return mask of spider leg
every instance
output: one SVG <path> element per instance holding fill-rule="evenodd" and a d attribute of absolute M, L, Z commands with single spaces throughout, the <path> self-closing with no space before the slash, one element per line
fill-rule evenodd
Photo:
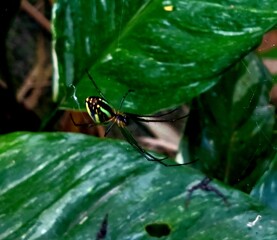
<path fill-rule="evenodd" d="M 181 166 L 190 164 L 194 162 L 184 163 L 178 164 L 180 163 L 173 164 L 169 164 L 162 162 L 168 158 L 166 157 L 162 158 L 158 158 L 154 156 L 146 151 L 141 147 L 140 147 L 138 143 L 131 134 L 126 128 L 120 128 L 122 134 L 125 138 L 130 144 L 133 148 L 134 148 L 149 161 L 154 161 L 159 163 L 164 166 L 169 167 L 177 166 Z"/>
<path fill-rule="evenodd" d="M 174 122 L 185 118 L 189 116 L 189 114 L 183 116 L 181 116 L 177 118 L 171 119 L 146 119 L 142 117 L 138 116 L 134 116 L 130 115 L 130 118 L 133 119 L 138 120 L 136 121 L 147 122 Z M 126 115 L 129 116 L 129 114 Z M 153 116 L 152 116 L 153 118 L 155 117 Z"/>
<path fill-rule="evenodd" d="M 70 112 L 70 116 L 73 123 L 76 127 L 89 127 L 87 128 L 91 127 L 96 126 L 96 124 L 90 123 L 76 123 L 73 118 L 72 114 Z"/>
<path fill-rule="evenodd" d="M 131 134 L 126 128 L 120 128 L 121 132 L 124 137 L 131 145 L 133 147 L 143 155 L 147 160 L 152 161 L 156 161 L 161 163 L 161 162 L 167 158 L 168 157 L 162 158 L 157 158 L 152 155 L 146 151 L 141 147 L 139 145 L 132 135 Z"/>
<path fill-rule="evenodd" d="M 88 70 L 86 70 L 86 72 L 89 78 L 92 82 L 95 88 L 99 94 L 103 99 L 107 99 L 105 97 L 98 86 L 97 87 L 96 83 L 93 78 L 91 74 L 90 74 Z M 134 90 L 129 89 L 122 98 L 120 103 L 119 110 L 120 110 L 125 100 L 129 93 L 134 92 Z"/>
<path fill-rule="evenodd" d="M 138 117 L 147 118 L 156 118 L 168 115 L 178 110 L 177 108 L 172 110 L 171 110 L 163 114 L 155 115 L 156 116 L 150 115 L 140 115 L 131 113 L 127 113 L 130 117 L 134 117 L 134 118 Z"/>
<path fill-rule="evenodd" d="M 105 98 L 98 86 L 97 87 L 96 83 L 91 75 L 87 69 L 86 72 L 89 78 L 92 82 L 95 88 L 99 94 L 104 100 Z"/>
<path fill-rule="evenodd" d="M 126 98 L 129 94 L 130 93 L 135 91 L 133 90 L 129 89 L 122 98 L 120 103 L 119 110 L 121 109 L 124 102 Z"/>
<path fill-rule="evenodd" d="M 106 137 L 112 128 L 115 124 L 117 122 L 112 122 L 107 128 L 105 132 L 104 137 Z"/>

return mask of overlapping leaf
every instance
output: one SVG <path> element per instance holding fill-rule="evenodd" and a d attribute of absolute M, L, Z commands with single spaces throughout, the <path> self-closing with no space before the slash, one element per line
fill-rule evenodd
<path fill-rule="evenodd" d="M 83 101 L 88 96 L 98 94 L 86 76 L 85 69 L 89 69 L 106 97 L 114 106 L 118 106 L 120 99 L 129 88 L 136 91 L 125 101 L 124 110 L 139 113 L 148 113 L 181 104 L 190 100 L 212 86 L 218 81 L 221 72 L 243 56 L 260 43 L 263 34 L 277 24 L 277 1 L 268 0 L 258 4 L 252 1 L 187 1 L 182 0 L 162 1 L 158 0 L 150 1 L 95 1 L 75 0 L 73 1 L 58 1 L 55 5 L 53 18 L 55 61 L 55 99 L 62 99 L 67 94 L 63 101 L 63 107 L 84 109 Z"/>
<path fill-rule="evenodd" d="M 192 158 L 199 158 L 198 167 L 210 177 L 215 177 L 229 184 L 234 185 L 239 184 L 241 189 L 249 192 L 258 179 L 263 175 L 268 162 L 274 150 L 274 146 L 271 141 L 273 135 L 275 120 L 274 108 L 269 102 L 269 93 L 272 86 L 272 81 L 270 76 L 263 65 L 257 57 L 251 55 L 242 62 L 228 72 L 227 71 L 220 83 L 196 100 L 187 127 L 187 133 L 189 137 L 190 151 Z"/>

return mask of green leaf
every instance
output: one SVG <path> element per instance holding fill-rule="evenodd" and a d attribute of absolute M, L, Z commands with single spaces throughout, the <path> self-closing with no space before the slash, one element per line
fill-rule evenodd
<path fill-rule="evenodd" d="M 258 199 L 265 204 L 275 210 L 277 210 L 277 204 L 276 200 L 277 196 L 277 188 L 276 190 L 277 182 L 277 156 L 276 154 L 274 159 L 271 163 L 269 168 L 260 179 L 260 180 L 251 191 L 251 196 L 252 196 Z"/>
<path fill-rule="evenodd" d="M 187 239 L 191 240 L 212 239 L 223 239 L 227 237 L 231 239 L 276 239 L 277 235 L 275 224 L 276 214 L 244 194 L 216 182 L 210 183 L 228 197 L 229 207 L 214 193 L 199 191 L 194 192 L 188 209 L 184 206 L 186 190 L 201 180 L 203 176 L 193 169 L 188 167 L 169 168 L 147 161 L 131 148 L 128 144 L 108 139 L 103 140 L 79 134 L 59 133 L 12 133 L 12 134 L 0 136 L 0 210 L 0 239 L 10 240 L 17 239 L 96 239 L 96 235 L 106 214 L 108 214 L 107 231 L 107 239 L 156 239 L 149 236 L 165 229 L 170 229 L 162 233 L 168 235 L 165 239 Z"/>
<path fill-rule="evenodd" d="M 262 5 L 256 1 L 203 1 L 172 0 L 168 1 L 153 0 L 97 1 L 76 0 L 70 1 L 61 0 L 54 4 L 53 14 L 54 78 L 54 98 L 62 101 L 62 107 L 78 109 L 84 109 L 84 100 L 87 96 L 99 95 L 86 75 L 85 69 L 89 69 L 95 80 L 106 97 L 114 106 L 118 106 L 121 98 L 129 88 L 136 91 L 128 97 L 123 107 L 125 111 L 140 113 L 147 113 L 179 105 L 190 100 L 213 86 L 218 80 L 222 72 L 258 45 L 264 33 L 273 28 L 277 22 L 277 2 L 273 0 L 265 0 Z"/>
<path fill-rule="evenodd" d="M 239 188 L 249 192 L 253 186 L 264 173 L 268 158 L 273 150 L 273 146 L 271 142 L 275 122 L 274 107 L 269 104 L 269 92 L 272 86 L 271 78 L 261 61 L 253 54 L 248 56 L 245 60 L 228 71 L 214 88 L 203 94 L 196 100 L 186 128 L 189 144 L 189 150 L 192 157 L 199 159 L 198 163 L 198 167 L 210 177 L 214 177 L 232 185 L 239 184 Z"/>

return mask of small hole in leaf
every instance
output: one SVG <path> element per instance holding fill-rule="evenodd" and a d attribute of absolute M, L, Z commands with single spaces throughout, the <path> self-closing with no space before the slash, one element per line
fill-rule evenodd
<path fill-rule="evenodd" d="M 148 224 L 145 228 L 146 231 L 150 236 L 155 237 L 162 238 L 160 237 L 168 236 L 170 234 L 171 230 L 168 224 L 164 223 L 151 223 L 153 224 Z"/>

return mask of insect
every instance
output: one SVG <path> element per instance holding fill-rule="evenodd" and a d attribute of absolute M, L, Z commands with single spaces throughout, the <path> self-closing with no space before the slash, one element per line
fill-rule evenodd
<path fill-rule="evenodd" d="M 121 132 L 124 137 L 134 149 L 135 149 L 149 161 L 157 162 L 165 166 L 180 166 L 189 164 L 193 162 L 184 163 L 168 164 L 163 161 L 168 158 L 166 157 L 160 158 L 156 157 L 145 150 L 141 147 L 126 127 L 129 125 L 130 120 L 133 120 L 135 122 L 174 122 L 178 120 L 183 119 L 189 115 L 182 116 L 174 119 L 156 119 L 162 117 L 176 111 L 176 109 L 160 115 L 155 116 L 147 115 L 140 115 L 129 113 L 125 113 L 120 111 L 125 100 L 129 93 L 133 92 L 133 90 L 128 90 L 122 98 L 118 110 L 117 110 L 110 105 L 96 84 L 89 72 L 87 70 L 88 77 L 92 82 L 95 88 L 99 94 L 99 96 L 93 96 L 87 97 L 85 101 L 86 109 L 88 113 L 92 120 L 92 123 L 76 123 L 71 115 L 71 119 L 75 126 L 82 127 L 92 127 L 98 125 L 107 125 L 107 128 L 105 132 L 105 136 L 108 134 L 114 125 L 118 126 Z"/>

